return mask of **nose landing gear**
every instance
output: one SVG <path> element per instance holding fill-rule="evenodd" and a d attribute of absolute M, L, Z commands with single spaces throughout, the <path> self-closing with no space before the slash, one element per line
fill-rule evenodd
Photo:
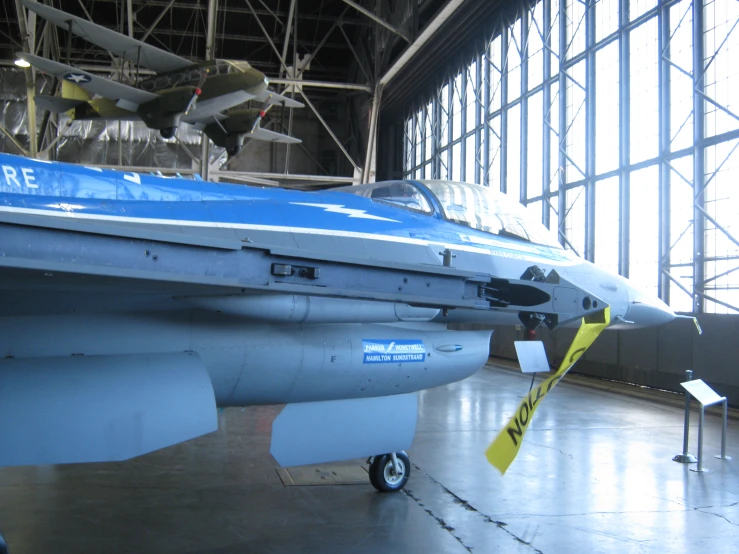
<path fill-rule="evenodd" d="M 405 452 L 401 452 L 379 455 L 370 459 L 369 473 L 370 481 L 376 490 L 383 492 L 395 492 L 401 490 L 406 484 L 410 475 L 411 468 L 409 458 Z"/>

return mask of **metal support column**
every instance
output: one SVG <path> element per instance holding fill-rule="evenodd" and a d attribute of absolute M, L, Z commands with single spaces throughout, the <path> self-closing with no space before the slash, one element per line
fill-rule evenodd
<path fill-rule="evenodd" d="M 520 145 L 520 165 L 519 172 L 520 190 L 519 199 L 521 203 L 525 204 L 528 196 L 527 189 L 528 159 L 527 153 L 528 135 L 528 44 L 529 18 L 529 12 L 527 8 L 524 8 L 521 17 L 521 91 L 520 112 L 521 116 Z"/>
<path fill-rule="evenodd" d="M 483 83 L 483 93 L 484 95 L 481 120 L 483 124 L 482 141 L 482 146 L 483 150 L 482 155 L 483 165 L 480 183 L 486 186 L 490 186 L 490 130 L 489 115 L 490 113 L 491 75 L 490 67 L 492 62 L 492 55 L 491 46 L 488 46 L 486 55 L 482 55 L 482 63 L 484 64 Z"/>
<path fill-rule="evenodd" d="M 483 132 L 481 126 L 485 120 L 481 113 L 485 102 L 481 100 L 480 95 L 483 88 L 483 64 L 486 57 L 478 55 L 476 62 L 477 66 L 475 86 L 475 99 L 474 103 L 475 109 L 475 161 L 474 165 L 475 169 L 474 182 L 478 184 L 482 183 L 483 170 L 480 161 L 481 160 L 482 138 Z"/>
<path fill-rule="evenodd" d="M 409 138 L 407 132 L 408 122 L 408 118 L 404 118 L 402 126 L 402 134 L 403 156 L 403 178 L 409 178 L 410 174 L 405 173 L 411 169 L 408 167 L 409 153 Z"/>
<path fill-rule="evenodd" d="M 417 165 L 416 161 L 418 156 L 418 147 L 417 140 L 418 136 L 417 131 L 419 127 L 418 118 L 418 114 L 414 109 L 410 118 L 412 131 L 409 144 L 410 148 L 410 178 L 416 178 Z M 372 113 L 374 110 L 374 104 L 370 114 L 370 129 L 368 135 L 368 140 L 365 163 L 365 167 L 363 168 L 361 185 L 367 183 L 366 176 L 369 172 L 368 166 L 370 154 L 372 147 L 371 129 Z"/>
<path fill-rule="evenodd" d="M 209 0 L 208 4 L 207 21 L 206 48 L 206 60 L 212 60 L 215 56 L 215 31 L 217 12 L 217 4 L 218 0 Z M 201 145 L 200 172 L 203 179 L 208 181 L 209 175 L 209 139 L 205 133 L 201 130 Z"/>
<path fill-rule="evenodd" d="M 290 41 L 293 21 L 294 17 L 296 0 L 291 0 L 288 15 L 287 27 L 285 31 L 285 37 L 283 45 L 282 56 L 282 60 L 287 60 L 287 52 L 289 45 Z M 284 75 L 284 70 L 285 66 L 283 65 L 280 70 L 280 76 Z M 293 64 L 297 63 L 295 57 L 293 60 Z"/>
<path fill-rule="evenodd" d="M 629 249 L 630 231 L 629 227 L 630 215 L 630 176 L 629 172 L 630 158 L 630 48 L 629 32 L 625 28 L 628 23 L 629 13 L 629 0 L 620 0 L 619 9 L 619 44 L 620 48 L 619 57 L 619 121 L 619 167 L 620 210 L 619 223 L 619 273 L 625 277 L 629 276 Z"/>
<path fill-rule="evenodd" d="M 501 54 L 502 66 L 500 91 L 501 89 L 500 136 L 500 192 L 507 193 L 507 154 L 508 122 L 508 79 L 509 61 L 508 56 L 510 28 L 504 23 L 501 33 Z"/>
<path fill-rule="evenodd" d="M 367 183 L 374 182 L 376 174 L 375 166 L 376 162 L 377 140 L 377 131 L 382 90 L 382 86 L 378 83 L 375 88 L 370 115 L 368 142 L 366 155 L 362 178 L 362 183 Z M 415 164 L 416 158 L 416 146 L 414 141 L 414 153 L 413 164 Z M 414 115 L 414 132 L 415 127 L 418 123 Z"/>
<path fill-rule="evenodd" d="M 37 127 L 36 122 L 35 89 L 35 71 L 32 66 L 25 69 L 27 116 L 27 126 L 29 141 L 28 155 L 33 158 L 37 157 L 38 151 Z M 18 19 L 22 42 L 24 51 L 33 54 L 35 53 L 35 28 L 36 16 L 35 12 L 27 12 L 19 0 L 16 0 L 16 9 L 19 16 Z"/>
<path fill-rule="evenodd" d="M 585 239 L 584 256 L 586 260 L 593 262 L 595 257 L 595 212 L 596 192 L 595 188 L 596 160 L 596 127 L 595 123 L 596 95 L 596 55 L 594 47 L 596 40 L 595 32 L 596 18 L 596 0 L 588 0 L 585 6 L 586 57 L 585 61 L 586 73 L 585 112 L 586 123 L 585 132 L 585 148 L 586 152 L 585 167 Z"/>
<path fill-rule="evenodd" d="M 132 127 L 130 122 L 125 122 L 125 127 L 128 132 L 127 143 L 128 141 L 128 163 L 124 165 L 123 154 L 123 134 L 124 122 L 118 121 L 118 164 L 121 166 L 131 164 Z M 132 0 L 126 0 L 125 6 L 126 10 L 126 15 L 125 20 L 127 24 L 127 34 L 129 38 L 134 38 L 134 24 Z M 133 66 L 131 60 L 126 60 L 124 56 L 121 60 L 121 80 L 127 79 L 130 81 L 132 80 Z"/>
<path fill-rule="evenodd" d="M 453 116 L 453 98 L 454 92 L 453 81 L 451 78 L 446 100 L 447 114 L 448 118 L 447 127 L 447 147 L 444 155 L 446 156 L 446 172 L 445 179 L 452 179 L 452 154 L 453 126 L 452 122 Z"/>
<path fill-rule="evenodd" d="M 437 92 L 432 99 L 432 111 L 433 115 L 432 120 L 432 150 L 431 179 L 439 179 L 440 171 L 440 154 L 441 114 L 441 110 L 439 100 L 439 95 Z"/>
<path fill-rule="evenodd" d="M 705 157 L 705 150 L 703 144 L 705 119 L 704 114 L 705 106 L 703 97 L 699 92 L 704 92 L 704 4 L 703 0 L 693 0 L 693 84 L 694 88 L 693 103 L 693 184 L 694 197 L 693 228 L 694 249 L 693 272 L 693 313 L 704 313 L 704 296 L 703 298 L 705 274 L 704 260 L 705 254 L 705 234 L 704 197 L 705 171 L 704 167 Z"/>
<path fill-rule="evenodd" d="M 297 13 L 290 16 L 290 22 L 292 22 L 293 42 L 293 50 L 292 54 L 293 66 L 293 71 L 295 75 L 298 69 L 297 40 L 297 25 L 298 27 Z M 281 115 L 283 118 L 285 109 L 289 109 L 288 122 L 288 135 L 292 137 L 293 129 L 294 112 L 293 108 L 283 108 Z M 285 146 L 285 160 L 284 169 L 285 175 L 289 173 L 290 164 L 291 144 L 288 142 Z M 296 87 L 291 87 L 290 92 L 290 98 L 294 100 Z M 283 61 L 286 61 L 287 46 L 283 50 Z M 276 154 L 276 144 L 272 142 L 272 152 Z M 291 4 L 291 13 L 295 6 L 295 0 Z M 282 67 L 286 68 L 286 63 L 283 63 Z M 288 36 L 289 32 L 290 24 L 288 24 Z M 286 35 L 286 46 L 288 38 Z M 276 160 L 275 165 L 276 168 Z"/>
<path fill-rule="evenodd" d="M 564 186 L 566 182 L 566 144 L 567 122 L 567 80 L 564 65 L 567 49 L 567 21 L 566 4 L 565 0 L 560 0 L 559 13 L 559 91 L 558 140 L 559 144 L 558 157 L 558 237 L 561 244 L 565 246 L 565 239 L 564 235 L 566 226 L 566 192 Z"/>
<path fill-rule="evenodd" d="M 662 5 L 658 16 L 659 34 L 659 88 L 660 92 L 659 103 L 659 154 L 660 158 L 659 171 L 660 182 L 659 191 L 659 272 L 658 295 L 668 306 L 670 301 L 670 280 L 668 275 L 670 266 L 670 169 L 667 163 L 670 147 L 670 67 L 669 63 L 670 55 L 670 6 Z"/>
<path fill-rule="evenodd" d="M 460 135 L 460 150 L 461 154 L 459 160 L 453 160 L 453 163 L 460 163 L 459 173 L 461 182 L 467 182 L 466 169 L 467 151 L 466 153 L 467 114 L 467 83 L 469 79 L 469 68 L 465 67 L 461 72 L 462 80 L 459 92 L 461 110 L 460 111 L 460 126 L 461 130 Z"/>
<path fill-rule="evenodd" d="M 549 192 L 550 188 L 551 166 L 551 84 L 550 80 L 551 72 L 551 0 L 543 0 L 543 30 L 544 34 L 543 61 L 543 87 L 542 94 L 543 112 L 542 149 L 543 154 L 542 163 L 542 188 L 544 200 L 542 204 L 542 223 L 549 229 L 550 223 Z"/>

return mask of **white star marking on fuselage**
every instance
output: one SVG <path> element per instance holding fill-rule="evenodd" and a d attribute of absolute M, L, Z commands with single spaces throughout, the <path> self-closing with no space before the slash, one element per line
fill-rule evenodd
<path fill-rule="evenodd" d="M 397 220 L 369 214 L 364 210 L 348 208 L 345 208 L 344 205 L 334 204 L 306 203 L 292 202 L 290 204 L 322 208 L 324 211 L 334 213 L 345 214 L 352 218 L 358 218 L 392 222 L 400 222 Z"/>

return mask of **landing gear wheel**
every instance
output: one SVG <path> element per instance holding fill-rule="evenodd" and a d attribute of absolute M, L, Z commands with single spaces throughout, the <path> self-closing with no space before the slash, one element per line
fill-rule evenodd
<path fill-rule="evenodd" d="M 241 144 L 236 144 L 238 145 L 230 146 L 226 147 L 226 150 L 229 157 L 235 157 L 239 153 L 241 149 Z"/>
<path fill-rule="evenodd" d="M 160 132 L 161 137 L 165 139 L 171 139 L 175 135 L 177 128 L 178 127 L 166 127 L 168 128 L 161 129 Z"/>
<path fill-rule="evenodd" d="M 1 533 L 0 536 L 0 554 L 8 554 L 8 550 L 7 545 Z"/>
<path fill-rule="evenodd" d="M 374 488 L 381 492 L 395 492 L 401 490 L 406 484 L 410 475 L 411 468 L 409 458 L 406 453 L 401 451 L 395 454 L 398 468 L 396 469 L 395 462 L 392 454 L 387 454 L 375 456 L 370 465 L 369 470 L 370 481 Z"/>

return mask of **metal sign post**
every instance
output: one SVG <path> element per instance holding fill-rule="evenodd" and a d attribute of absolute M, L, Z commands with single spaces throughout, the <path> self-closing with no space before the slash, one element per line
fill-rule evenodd
<path fill-rule="evenodd" d="M 685 397 L 684 434 L 682 453 L 674 456 L 672 460 L 681 463 L 697 463 L 697 458 L 693 455 L 688 453 L 690 418 L 690 410 L 691 396 L 690 392 L 686 388 Z M 692 381 L 693 370 L 686 370 L 686 381 Z"/>
<path fill-rule="evenodd" d="M 721 397 L 700 379 L 681 383 L 681 385 L 687 392 L 698 400 L 701 404 L 699 422 L 698 453 L 698 464 L 697 468 L 691 468 L 691 471 L 702 472 L 709 471 L 703 467 L 703 441 L 704 431 L 705 409 L 707 407 L 723 403 L 723 420 L 721 452 L 720 459 L 731 459 L 726 454 L 726 434 L 728 410 L 728 405 L 726 397 Z"/>
<path fill-rule="evenodd" d="M 731 460 L 731 457 L 726 455 L 726 440 L 727 432 L 728 410 L 728 402 L 725 397 L 723 400 L 723 412 L 721 454 L 714 456 L 717 458 L 727 460 Z"/>

